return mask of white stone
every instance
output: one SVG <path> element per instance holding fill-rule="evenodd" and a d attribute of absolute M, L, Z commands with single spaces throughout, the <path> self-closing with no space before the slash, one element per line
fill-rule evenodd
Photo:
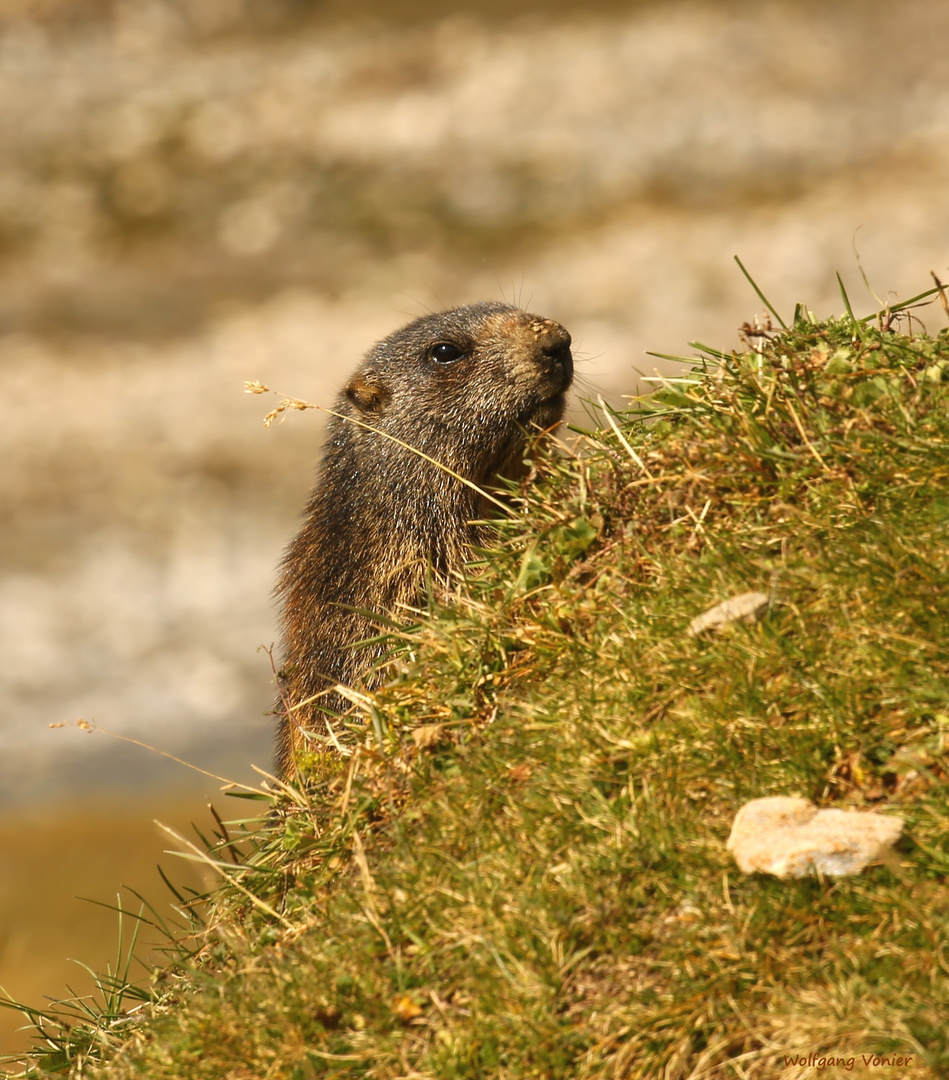
<path fill-rule="evenodd" d="M 687 630 L 689 636 L 695 636 L 707 630 L 722 630 L 736 623 L 751 624 L 760 620 L 770 604 L 770 595 L 759 592 L 748 592 L 727 599 L 692 619 Z"/>
<path fill-rule="evenodd" d="M 904 824 L 902 818 L 877 813 L 818 808 L 804 798 L 784 797 L 767 797 L 748 802 L 737 813 L 727 845 L 743 873 L 763 872 L 782 877 L 800 877 L 817 872 L 829 876 L 843 876 L 855 874 L 880 857 L 899 837 Z"/>

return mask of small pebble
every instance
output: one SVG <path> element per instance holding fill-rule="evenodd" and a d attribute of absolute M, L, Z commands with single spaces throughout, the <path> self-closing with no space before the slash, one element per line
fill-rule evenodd
<path fill-rule="evenodd" d="M 720 630 L 725 629 L 737 623 L 752 624 L 760 620 L 770 604 L 770 595 L 759 592 L 748 592 L 727 599 L 692 619 L 687 630 L 689 636 L 696 636 L 708 630 Z"/>

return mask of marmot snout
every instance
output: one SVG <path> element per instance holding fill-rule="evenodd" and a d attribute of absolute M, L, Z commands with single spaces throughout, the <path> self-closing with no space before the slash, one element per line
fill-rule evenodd
<path fill-rule="evenodd" d="M 517 474 L 528 435 L 559 424 L 574 371 L 568 332 L 557 323 L 502 303 L 482 303 L 422 317 L 385 338 L 370 351 L 346 385 L 327 428 L 327 440 L 317 482 L 306 509 L 303 526 L 284 556 L 277 591 L 283 602 L 283 652 L 278 767 L 284 775 L 292 771 L 295 752 L 305 741 L 302 730 L 326 730 L 326 717 L 347 707 L 333 686 L 358 684 L 379 653 L 356 645 L 378 632 L 367 612 L 398 617 L 400 607 L 416 604 L 427 574 L 447 582 L 485 532 L 473 522 L 485 515 L 479 495 L 428 458 L 480 487 Z"/>

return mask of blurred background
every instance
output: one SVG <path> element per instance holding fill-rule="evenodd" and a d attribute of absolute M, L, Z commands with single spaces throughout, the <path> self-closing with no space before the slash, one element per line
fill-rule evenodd
<path fill-rule="evenodd" d="M 272 577 L 308 491 L 321 437 L 319 413 L 302 413 L 266 431 L 260 421 L 274 401 L 242 394 L 242 381 L 253 379 L 323 404 L 373 341 L 422 312 L 480 299 L 507 299 L 565 323 L 576 340 L 580 396 L 601 394 L 618 406 L 661 364 L 645 352 L 687 353 L 692 340 L 732 348 L 738 326 L 764 309 L 731 260 L 737 252 L 785 319 L 799 300 L 822 315 L 842 310 L 834 273 L 840 270 L 858 313 L 870 312 L 887 297 L 909 298 L 949 272 L 949 6 L 925 0 L 634 2 L 600 0 L 0 0 L 0 985 L 31 1005 L 89 984 L 70 956 L 101 969 L 114 955 L 116 916 L 75 896 L 110 902 L 125 884 L 161 905 L 168 899 L 154 866 L 195 884 L 152 822 L 208 828 L 207 799 L 227 818 L 246 808 L 220 796 L 220 783 L 133 745 L 61 725 L 82 718 L 240 782 L 260 783 L 250 764 L 270 768 L 272 674 L 264 651 L 275 639 Z M 0 1013 L 0 1051 L 22 1046 L 15 1016 Z M 921 314 L 932 330 L 945 323 L 938 307 Z"/>

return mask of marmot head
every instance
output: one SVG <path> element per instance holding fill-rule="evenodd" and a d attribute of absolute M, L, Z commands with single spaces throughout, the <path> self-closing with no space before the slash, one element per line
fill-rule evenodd
<path fill-rule="evenodd" d="M 345 412 L 404 441 L 472 477 L 484 478 L 523 443 L 524 432 L 549 429 L 561 420 L 565 404 L 564 395 L 574 377 L 569 333 L 557 323 L 503 303 L 485 302 L 422 317 L 385 338 L 370 351 L 345 388 Z"/>

